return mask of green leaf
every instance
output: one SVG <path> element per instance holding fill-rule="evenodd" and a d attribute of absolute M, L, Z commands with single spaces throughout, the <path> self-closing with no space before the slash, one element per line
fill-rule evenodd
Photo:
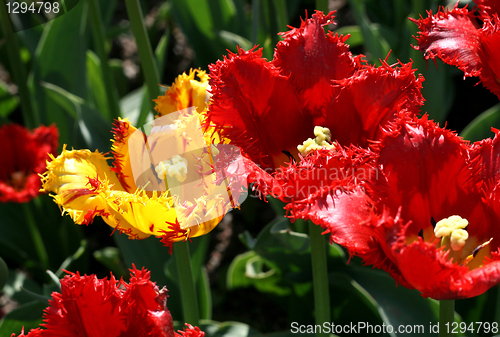
<path fill-rule="evenodd" d="M 87 74 L 87 78 L 90 90 L 96 107 L 98 111 L 100 111 L 105 120 L 111 120 L 111 114 L 109 110 L 108 98 L 106 95 L 106 90 L 101 69 L 101 62 L 99 58 L 95 53 L 90 50 L 87 50 L 86 57 Z"/>
<path fill-rule="evenodd" d="M 81 240 L 79 248 L 76 251 L 73 255 L 67 257 L 63 262 L 59 268 L 55 273 L 59 278 L 63 276 L 63 270 L 65 270 L 69 269 L 69 267 L 85 253 L 87 246 L 87 240 Z"/>
<path fill-rule="evenodd" d="M 427 332 L 430 322 L 435 323 L 438 321 L 438 305 L 436 301 L 424 298 L 415 290 L 411 290 L 401 286 L 396 287 L 393 279 L 385 272 L 378 270 L 360 267 L 353 267 L 348 269 L 348 273 L 362 288 L 366 290 L 377 303 L 378 310 L 385 324 L 389 324 L 395 327 L 402 325 L 423 325 Z"/>
<path fill-rule="evenodd" d="M 255 252 L 269 261 L 272 261 L 282 272 L 288 272 L 306 270 L 310 271 L 311 265 L 310 256 L 309 239 L 306 234 L 294 232 L 289 229 L 289 219 L 283 217 L 278 217 L 264 228 L 259 234 L 256 240 L 255 247 Z"/>
<path fill-rule="evenodd" d="M 101 249 L 94 251 L 93 255 L 95 259 L 105 266 L 108 269 L 118 278 L 122 277 L 126 277 L 128 273 L 126 271 L 123 266 L 121 261 L 120 250 L 115 247 L 106 247 Z"/>
<path fill-rule="evenodd" d="M 200 309 L 200 319 L 208 319 L 208 320 L 212 318 L 212 297 L 208 275 L 206 267 L 202 267 L 201 274 L 200 282 L 198 282 L 199 305 Z"/>
<path fill-rule="evenodd" d="M 233 260 L 230 265 L 228 269 L 226 283 L 229 290 L 238 288 L 243 287 L 247 287 L 253 284 L 252 280 L 246 277 L 246 266 L 248 261 L 253 258 L 257 256 L 257 255 L 254 251 L 250 251 L 245 253 L 237 255 Z"/>
<path fill-rule="evenodd" d="M 271 207 L 275 212 L 277 216 L 282 216 L 283 218 L 286 214 L 286 210 L 283 208 L 287 205 L 279 199 L 268 196 L 266 199 L 269 204 Z"/>
<path fill-rule="evenodd" d="M 110 147 L 109 139 L 110 137 L 111 123 L 104 120 L 103 116 L 94 109 L 89 106 L 83 99 L 66 91 L 58 86 L 48 83 L 41 83 L 46 92 L 48 97 L 51 97 L 56 104 L 64 111 L 76 119 L 76 123 L 73 127 L 77 132 L 73 135 L 74 143 L 83 141 L 80 147 L 86 147 L 92 150 L 98 149 L 102 153 L 108 152 Z"/>
<path fill-rule="evenodd" d="M 26 273 L 18 271 L 10 270 L 8 277 L 8 281 L 3 290 L 4 294 L 13 300 L 21 304 L 29 303 L 29 302 L 33 301 L 33 298 L 27 294 L 25 290 L 29 290 L 30 292 L 38 294 L 42 293 L 42 287 L 36 282 L 32 279 L 28 277 Z"/>
<path fill-rule="evenodd" d="M 206 68 L 208 64 L 215 62 L 225 53 L 225 46 L 217 37 L 214 23 L 219 23 L 214 18 L 214 14 L 211 10 L 210 2 L 207 0 L 174 0 L 172 4 L 171 19 L 175 20 L 187 37 L 197 56 L 195 62 L 197 66 Z"/>
<path fill-rule="evenodd" d="M 224 42 L 227 47 L 227 49 L 234 50 L 236 45 L 238 45 L 245 50 L 250 50 L 253 46 L 253 45 L 250 41 L 243 37 L 234 33 L 228 31 L 222 30 L 218 32 L 220 39 Z"/>
<path fill-rule="evenodd" d="M 152 237 L 142 240 L 130 240 L 126 234 L 114 233 L 113 237 L 122 255 L 127 268 L 131 268 L 133 263 L 139 269 L 144 267 L 151 271 L 151 279 L 155 281 L 160 288 L 169 284 L 168 280 L 164 272 L 164 266 L 165 262 L 172 258 L 169 254 L 169 249 L 163 246 L 161 242 L 156 238 Z"/>
<path fill-rule="evenodd" d="M 80 1 L 71 11 L 44 25 L 44 32 L 37 49 L 33 62 L 33 70 L 29 80 L 29 86 L 33 93 L 36 102 L 35 107 L 42 119 L 42 123 L 47 125 L 57 123 L 60 134 L 60 143 L 68 144 L 70 148 L 75 145 L 73 122 L 72 118 L 56 103 L 49 97 L 47 97 L 45 91 L 40 85 L 42 81 L 53 84 L 79 97 L 87 97 L 86 88 L 86 40 L 85 35 L 86 13 L 86 1 Z"/>
<path fill-rule="evenodd" d="M 168 51 L 167 47 L 168 47 L 169 38 L 170 34 L 170 30 L 167 28 L 165 32 L 158 43 L 158 44 L 155 50 L 155 56 L 157 63 L 158 67 L 158 71 L 160 75 L 160 79 L 161 78 L 161 74 L 164 72 L 167 61 Z"/>
<path fill-rule="evenodd" d="M 360 26 L 356 25 L 351 25 L 353 26 L 344 26 L 337 29 L 334 32 L 344 36 L 349 34 L 350 36 L 348 40 L 347 39 L 346 44 L 350 45 L 351 48 L 359 46 L 363 44 L 364 40 L 362 32 Z"/>
<path fill-rule="evenodd" d="M 0 116 L 3 117 L 7 117 L 16 109 L 19 104 L 19 98 L 16 96 L 14 96 L 9 92 L 7 84 L 4 81 L 0 80 Z"/>
<path fill-rule="evenodd" d="M 120 105 L 123 116 L 130 119 L 132 125 L 139 127 L 138 122 L 140 115 L 145 113 L 144 110 L 147 110 L 149 113 L 149 104 L 145 105 L 144 104 L 145 101 L 149 102 L 149 98 L 147 94 L 147 87 L 143 86 L 131 92 L 125 96 L 120 100 Z"/>
<path fill-rule="evenodd" d="M 52 99 L 60 108 L 64 110 L 67 114 L 76 119 L 80 111 L 80 106 L 85 103 L 83 99 L 51 83 L 41 82 L 41 85 L 45 91 L 46 95 Z"/>
<path fill-rule="evenodd" d="M 255 240 L 247 230 L 243 231 L 245 232 L 239 234 L 238 237 L 243 244 L 250 250 L 253 250 L 255 246 Z"/>
<path fill-rule="evenodd" d="M 129 82 L 124 72 L 123 61 L 119 59 L 110 59 L 109 62 L 109 66 L 114 80 L 114 84 L 117 89 L 118 94 L 121 99 L 129 92 Z"/>
<path fill-rule="evenodd" d="M 36 293 L 24 288 L 21 288 L 22 291 L 33 300 L 35 300 L 48 307 L 50 298 L 45 296 L 38 293 Z"/>
<path fill-rule="evenodd" d="M 0 256 L 0 292 L 1 292 L 8 280 L 9 272 L 6 264 L 2 258 Z"/>
<path fill-rule="evenodd" d="M 19 334 L 24 326 L 26 334 L 31 328 L 36 328 L 42 323 L 42 319 L 43 311 L 47 306 L 37 301 L 34 301 L 29 303 L 24 304 L 16 308 L 12 311 L 5 315 L 2 319 L 0 323 L 0 336 L 9 336 L 13 333 Z"/>
<path fill-rule="evenodd" d="M 500 103 L 485 111 L 475 118 L 472 122 L 467 125 L 461 133 L 460 136 L 464 138 L 473 142 L 481 140 L 490 137 L 490 138 L 494 135 L 491 130 L 491 127 L 500 128 Z"/>
<path fill-rule="evenodd" d="M 379 29 L 375 29 L 375 25 L 372 25 L 366 13 L 365 4 L 363 0 L 350 0 L 349 3 L 355 15 L 356 22 L 359 26 L 364 39 L 365 46 L 371 55 L 370 62 L 375 63 L 380 59 L 385 59 L 391 49 L 390 45 Z M 388 58 L 388 63 L 392 64 L 396 62 L 395 56 L 391 54 Z"/>
<path fill-rule="evenodd" d="M 78 134 L 77 135 L 82 138 L 85 143 L 82 147 L 89 148 L 91 151 L 98 150 L 102 153 L 110 152 L 110 144 L 111 130 L 112 126 L 110 122 L 105 121 L 100 113 L 90 107 L 86 104 L 80 106 L 77 125 Z"/>
<path fill-rule="evenodd" d="M 291 293 L 290 287 L 283 285 L 282 281 L 283 277 L 279 269 L 278 269 L 271 263 L 260 256 L 255 254 L 255 252 L 251 251 L 246 253 L 238 255 L 230 264 L 227 275 L 227 285 L 228 289 L 234 289 L 243 287 L 247 287 L 252 285 L 261 292 L 274 294 L 280 296 L 285 296 Z"/>
<path fill-rule="evenodd" d="M 23 208 L 21 204 L 8 203 L 10 204 L 0 203 L 0 214 L 2 214 L 0 221 L 0 255 L 9 260 L 12 260 L 22 265 L 23 265 L 29 261 L 39 261 L 33 245 L 31 239 L 26 237 L 29 232 L 29 229 L 23 216 Z"/>

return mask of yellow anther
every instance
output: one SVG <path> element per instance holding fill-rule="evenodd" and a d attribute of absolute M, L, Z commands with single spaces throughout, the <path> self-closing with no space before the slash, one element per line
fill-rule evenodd
<path fill-rule="evenodd" d="M 464 247 L 465 243 L 468 238 L 468 234 L 465 229 L 468 225 L 468 221 L 459 216 L 455 215 L 447 218 L 443 219 L 436 223 L 434 230 L 435 236 L 438 238 L 443 238 L 443 242 L 447 242 L 445 239 L 449 237 L 452 250 L 457 251 Z"/>
<path fill-rule="evenodd" d="M 323 149 L 335 149 L 335 144 L 328 143 L 331 141 L 331 133 L 328 128 L 319 126 L 315 126 L 314 131 L 315 139 L 310 138 L 303 142 L 303 144 L 297 146 L 298 151 L 304 156 L 310 152 L 314 150 Z"/>
<path fill-rule="evenodd" d="M 175 177 L 179 182 L 184 182 L 187 177 L 187 163 L 188 163 L 186 159 L 178 155 L 171 157 L 171 159 L 162 161 L 154 168 L 159 177 L 166 177 L 167 175 L 171 177 Z"/>
<path fill-rule="evenodd" d="M 439 238 L 443 237 L 450 236 L 454 230 L 459 229 L 463 229 L 467 227 L 468 221 L 464 219 L 459 216 L 451 216 L 448 218 L 443 219 L 436 223 L 434 230 L 435 236 Z"/>
<path fill-rule="evenodd" d="M 316 142 L 319 144 L 326 140 L 326 141 L 330 142 L 331 140 L 331 133 L 329 129 L 325 127 L 317 126 L 315 126 L 314 130 L 314 134 L 316 138 Z"/>
<path fill-rule="evenodd" d="M 454 251 L 457 251 L 464 247 L 467 239 L 469 238 L 468 232 L 462 229 L 457 229 L 452 232 L 450 237 L 451 247 Z"/>

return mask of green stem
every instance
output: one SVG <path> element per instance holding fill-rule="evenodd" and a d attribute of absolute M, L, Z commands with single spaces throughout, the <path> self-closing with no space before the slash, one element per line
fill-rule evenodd
<path fill-rule="evenodd" d="M 31 97 L 27 84 L 26 70 L 22 61 L 18 36 L 13 31 L 10 22 L 5 3 L 0 5 L 0 25 L 6 39 L 7 52 L 10 65 L 10 70 L 12 74 L 19 91 L 20 101 L 24 124 L 29 128 L 32 129 L 41 124 L 40 119 L 37 113 L 33 108 Z"/>
<path fill-rule="evenodd" d="M 455 311 L 454 310 L 455 300 L 439 300 L 439 337 L 445 337 L 452 336 L 451 329 L 451 325 L 454 321 L 454 315 Z"/>
<path fill-rule="evenodd" d="M 315 312 L 315 318 L 316 324 L 322 325 L 326 322 L 331 322 L 329 288 L 327 264 L 326 253 L 327 255 L 324 238 L 321 234 L 322 232 L 322 228 L 309 221 L 309 234 L 311 250 L 313 281 Z M 327 336 L 328 334 L 319 333 L 318 336 Z"/>
<path fill-rule="evenodd" d="M 22 205 L 29 231 L 36 251 L 42 268 L 45 270 L 49 270 L 49 261 L 48 254 L 45 247 L 40 231 L 37 225 L 33 216 L 33 210 L 29 203 L 23 203 Z"/>
<path fill-rule="evenodd" d="M 190 258 L 189 249 L 189 245 L 187 241 L 182 241 L 174 244 L 174 253 L 177 266 L 183 311 L 184 318 L 184 322 L 197 326 L 199 325 L 199 309 L 195 285 Z"/>
<path fill-rule="evenodd" d="M 118 100 L 118 95 L 116 89 L 113 85 L 113 81 L 110 68 L 109 69 L 108 56 L 106 50 L 106 36 L 99 5 L 98 6 L 97 0 L 88 0 L 89 6 L 90 21 L 96 50 L 100 60 L 103 79 L 105 87 L 108 104 L 108 108 L 111 115 L 111 118 L 116 119 L 121 115 Z"/>
<path fill-rule="evenodd" d="M 149 94 L 151 106 L 153 110 L 155 105 L 152 100 L 157 98 L 160 94 L 159 83 L 160 85 L 160 80 L 157 66 L 150 42 L 147 33 L 141 8 L 138 0 L 125 0 L 127 11 L 131 24 L 132 32 L 135 38 L 141 63 Z M 140 115 L 139 120 L 142 123 L 146 120 L 147 114 L 146 112 L 145 116 Z"/>

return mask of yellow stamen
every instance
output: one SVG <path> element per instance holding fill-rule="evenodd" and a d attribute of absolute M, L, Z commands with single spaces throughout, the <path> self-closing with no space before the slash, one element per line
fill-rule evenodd
<path fill-rule="evenodd" d="M 297 146 L 298 151 L 304 156 L 310 152 L 314 150 L 323 149 L 335 149 L 335 144 L 331 143 L 331 133 L 328 128 L 319 126 L 315 126 L 314 131 L 315 139 L 310 138 L 303 142 L 303 144 Z"/>
<path fill-rule="evenodd" d="M 155 170 L 159 177 L 166 177 L 166 175 L 171 177 L 175 177 L 179 182 L 184 182 L 187 177 L 187 163 L 188 163 L 186 159 L 178 155 L 176 155 L 169 160 L 165 160 L 160 162 L 155 168 Z"/>
<path fill-rule="evenodd" d="M 452 250 L 457 251 L 463 248 L 468 238 L 468 234 L 465 229 L 468 225 L 468 221 L 459 216 L 455 215 L 444 219 L 440 220 L 436 225 L 434 229 L 435 236 L 438 238 L 442 238 L 442 245 L 449 242 L 451 245 Z"/>

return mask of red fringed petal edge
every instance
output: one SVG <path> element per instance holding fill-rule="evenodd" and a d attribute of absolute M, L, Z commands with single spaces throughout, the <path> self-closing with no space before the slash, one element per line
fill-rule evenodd
<path fill-rule="evenodd" d="M 459 8 L 455 7 L 452 11 L 440 7 L 437 14 L 433 15 L 431 11 L 428 11 L 428 17 L 417 20 L 409 18 L 411 21 L 417 24 L 420 31 L 417 38 L 418 44 L 415 49 L 422 50 L 425 60 L 439 58 L 445 63 L 456 66 L 464 72 L 465 76 L 478 76 L 483 66 L 479 53 L 481 46 L 480 35 L 475 15 L 466 8 Z"/>

